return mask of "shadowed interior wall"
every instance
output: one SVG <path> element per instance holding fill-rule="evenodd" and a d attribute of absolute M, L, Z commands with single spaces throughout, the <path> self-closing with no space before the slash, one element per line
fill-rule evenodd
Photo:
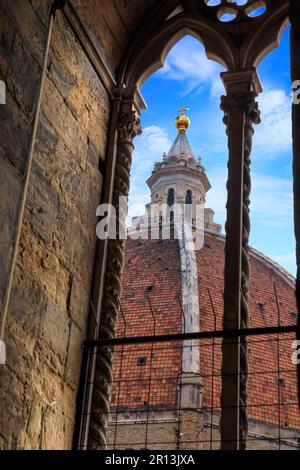
<path fill-rule="evenodd" d="M 86 335 L 96 242 L 96 209 L 100 202 L 103 178 L 99 169 L 99 161 L 105 159 L 110 103 L 108 95 L 62 12 L 58 11 L 55 21 L 31 178 L 5 335 L 7 350 L 7 365 L 1 366 L 0 381 L 0 449 L 59 449 L 71 447 L 75 413 L 75 402 L 81 363 L 81 344 Z M 23 176 L 29 149 L 33 116 L 41 71 L 50 2 L 31 0 L 0 0 L 0 79 L 6 83 L 7 103 L 0 106 L 0 157 L 1 161 L 0 182 L 1 191 L 0 208 L 1 232 L 0 257 L 1 274 L 0 285 L 0 304 L 2 305 L 12 252 L 12 245 L 20 201 Z M 105 10 L 110 24 L 102 30 L 105 57 L 114 57 L 114 69 L 118 63 L 120 56 L 115 54 L 115 41 L 112 31 L 117 35 L 121 24 L 116 15 L 116 4 L 108 1 Z M 126 23 L 134 13 L 123 1 L 127 15 L 122 21 L 122 28 L 126 28 Z M 96 2 L 85 2 L 86 11 L 92 17 L 96 11 L 89 8 Z M 125 47 L 128 35 L 121 40 Z"/>
<path fill-rule="evenodd" d="M 127 47 L 131 42 L 134 37 L 136 32 L 147 17 L 156 0 L 100 0 L 73 0 L 73 4 L 84 22 L 86 28 L 95 45 L 114 75 L 125 52 Z"/>

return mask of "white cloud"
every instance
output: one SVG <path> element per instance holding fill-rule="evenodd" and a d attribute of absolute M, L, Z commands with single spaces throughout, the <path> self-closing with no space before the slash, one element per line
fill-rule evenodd
<path fill-rule="evenodd" d="M 285 108 L 288 101 L 288 98 L 284 90 L 279 89 L 277 90 L 267 90 L 262 93 L 259 98 L 260 106 L 262 111 L 265 115 L 269 115 L 282 109 Z"/>
<path fill-rule="evenodd" d="M 284 254 L 278 254 L 266 255 L 273 259 L 277 261 L 279 264 L 288 263 L 295 263 L 295 253 L 288 253 Z"/>
<path fill-rule="evenodd" d="M 156 154 L 161 154 L 168 151 L 171 145 L 169 138 L 165 130 L 155 125 L 151 125 L 143 129 L 142 134 L 139 139 L 134 142 L 137 142 L 136 149 L 144 148 L 148 151 L 148 155 L 155 153 Z"/>
<path fill-rule="evenodd" d="M 174 46 L 167 57 L 164 67 L 160 72 L 161 76 L 171 80 L 175 80 L 182 83 L 183 95 L 187 95 L 192 92 L 201 93 L 205 88 L 209 88 L 212 96 L 218 96 L 225 91 L 220 78 L 220 72 L 224 69 L 221 65 L 213 61 L 208 59 L 205 53 L 204 48 L 200 42 L 189 36 L 187 36 Z"/>
<path fill-rule="evenodd" d="M 266 174 L 254 173 L 252 178 L 253 182 L 253 188 L 252 192 L 253 196 L 253 211 L 260 214 L 277 218 L 280 217 L 287 218 L 291 218 L 292 214 L 292 181 L 284 178 L 271 176 Z"/>
<path fill-rule="evenodd" d="M 200 42 L 190 36 L 187 36 L 173 47 L 167 57 L 164 67 L 159 73 L 164 78 L 177 81 L 184 96 L 193 93 L 199 94 L 206 89 L 210 90 L 211 97 L 218 99 L 224 92 L 224 88 L 220 76 L 220 72 L 224 69 L 221 65 L 207 58 L 204 48 Z M 255 136 L 253 142 L 253 158 L 260 158 L 265 156 L 277 158 L 279 153 L 287 152 L 291 150 L 291 95 L 288 95 L 284 89 L 272 89 L 266 88 L 258 97 L 259 106 L 261 110 L 261 116 L 262 120 L 261 124 L 255 127 Z"/>
<path fill-rule="evenodd" d="M 149 175 L 154 163 L 161 160 L 164 152 L 168 152 L 171 146 L 171 143 L 166 131 L 158 126 L 155 125 L 151 125 L 144 128 L 141 136 L 137 137 L 134 142 L 135 146 L 135 150 L 133 156 L 134 161 L 132 177 L 133 185 L 138 180 L 140 181 L 145 176 L 145 180 Z"/>
<path fill-rule="evenodd" d="M 265 90 L 258 98 L 259 106 L 261 110 L 261 117 L 262 121 L 260 125 L 255 126 L 255 134 L 253 142 L 253 152 L 254 158 L 262 155 L 262 157 L 265 155 L 277 157 L 279 153 L 290 151 L 292 147 L 291 128 L 291 97 L 287 95 L 285 91 L 280 89 L 275 90 Z"/>
<path fill-rule="evenodd" d="M 211 89 L 210 87 L 211 96 L 219 100 L 221 95 L 225 94 L 225 89 L 222 80 L 220 79 L 219 72 L 218 75 L 212 78 L 211 83 Z"/>
<path fill-rule="evenodd" d="M 268 254 L 267 256 L 275 261 L 280 265 L 284 267 L 287 270 L 293 275 L 296 276 L 296 257 L 295 253 L 278 254 L 274 253 L 276 254 Z"/>
<path fill-rule="evenodd" d="M 258 125 L 254 125 L 253 148 L 252 149 L 251 158 L 255 163 L 259 162 L 263 164 L 267 159 L 269 164 L 272 159 L 286 158 L 286 154 L 292 152 L 291 115 L 291 97 L 282 89 L 270 89 L 264 91 L 257 99 L 261 113 L 261 123 Z M 211 120 L 210 133 L 208 128 L 206 136 L 206 141 L 202 146 L 209 149 L 211 153 L 221 155 L 228 155 L 227 143 L 227 139 L 224 128 L 221 121 L 221 114 L 212 112 L 210 115 Z M 220 96 L 221 91 L 216 88 L 213 92 L 214 83 L 210 92 L 216 96 Z M 286 160 L 285 170 L 289 169 L 289 160 Z"/>
<path fill-rule="evenodd" d="M 252 188 L 250 200 L 251 200 L 251 215 L 256 217 L 263 221 L 268 225 L 274 222 L 274 224 L 281 224 L 290 223 L 292 216 L 292 182 L 287 179 L 259 173 L 252 172 Z M 226 212 L 225 208 L 227 196 L 226 188 L 227 174 L 227 170 L 219 167 L 208 175 L 213 188 L 207 194 L 207 206 L 211 207 L 215 212 L 220 222 L 224 224 L 226 217 Z"/>
<path fill-rule="evenodd" d="M 133 156 L 133 164 L 131 178 L 131 184 L 129 196 L 129 212 L 128 223 L 133 216 L 144 214 L 144 205 L 150 201 L 150 191 L 146 183 L 146 181 L 150 175 L 154 164 L 157 161 L 161 161 L 164 152 L 168 152 L 171 146 L 171 143 L 166 131 L 160 127 L 155 125 L 151 125 L 144 128 L 142 135 L 136 138 L 134 142 L 135 146 L 135 150 Z"/>
<path fill-rule="evenodd" d="M 293 223 L 292 183 L 290 180 L 265 174 L 252 172 L 252 189 L 250 199 L 251 236 L 250 243 L 259 250 L 263 252 L 268 250 L 268 256 L 273 259 L 293 274 L 295 274 L 295 252 L 283 253 L 281 251 L 286 249 L 291 250 L 294 248 L 291 230 Z M 226 218 L 226 210 L 225 208 L 227 196 L 226 188 L 227 172 L 225 167 L 219 168 L 209 173 L 209 178 L 213 188 L 207 194 L 207 198 L 206 207 L 211 207 L 215 212 L 215 221 L 222 224 L 224 234 L 224 225 Z"/>

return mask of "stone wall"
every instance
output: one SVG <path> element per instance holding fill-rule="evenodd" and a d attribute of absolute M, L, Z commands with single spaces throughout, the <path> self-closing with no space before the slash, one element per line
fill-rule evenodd
<path fill-rule="evenodd" d="M 104 159 L 110 106 L 107 94 L 63 14 L 58 12 L 55 21 L 48 68 L 25 217 L 4 338 L 7 346 L 7 365 L 0 368 L 0 449 L 66 449 L 71 448 L 75 413 L 75 402 L 81 363 L 81 344 L 86 335 L 96 242 L 96 208 L 101 200 L 102 178 L 98 162 Z M 34 109 L 36 100 L 46 36 L 46 26 L 50 2 L 35 0 L 0 0 L 0 79 L 6 83 L 8 104 L 0 106 L 0 185 L 1 189 L 0 208 L 1 233 L 0 256 L 1 275 L 0 284 L 0 304 L 2 304 L 8 273 L 26 160 L 28 155 Z"/>
<path fill-rule="evenodd" d="M 148 410 L 150 411 L 141 410 L 122 410 L 116 413 L 116 409 L 112 412 L 108 436 L 108 450 L 116 449 L 120 450 L 133 449 L 138 450 L 146 448 L 150 450 L 220 450 L 219 414 L 215 413 L 211 416 L 211 412 L 200 409 L 181 409 L 179 414 L 175 409 Z M 277 426 L 250 420 L 247 444 L 247 450 L 279 450 L 279 435 L 280 437 L 280 450 L 300 450 L 300 431 L 291 428 L 281 427 L 280 431 Z"/>
<path fill-rule="evenodd" d="M 72 0 L 97 48 L 112 71 L 115 73 L 123 55 L 135 34 L 146 17 L 151 7 L 155 4 L 156 0 L 101 0 L 101 8 L 99 8 L 99 0 Z"/>
<path fill-rule="evenodd" d="M 200 432 L 203 427 L 203 413 L 190 409 L 181 410 L 179 413 L 175 408 L 158 411 L 154 409 L 148 412 L 143 410 L 113 413 L 109 427 L 107 450 L 117 449 L 120 450 L 132 449 L 139 450 L 143 449 L 154 450 L 199 450 L 203 449 L 203 445 L 200 441 Z"/>

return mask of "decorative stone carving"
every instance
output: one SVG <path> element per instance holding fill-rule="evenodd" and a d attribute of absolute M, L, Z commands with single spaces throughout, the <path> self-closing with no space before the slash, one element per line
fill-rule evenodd
<path fill-rule="evenodd" d="M 248 296 L 250 271 L 248 251 L 249 247 L 250 223 L 250 201 L 251 183 L 250 166 L 251 162 L 250 157 L 252 146 L 252 138 L 254 133 L 253 124 L 260 124 L 260 113 L 258 109 L 258 105 L 253 98 L 249 104 L 246 114 L 244 146 L 243 185 L 243 203 L 242 236 L 242 262 L 241 285 L 241 329 L 249 328 L 249 317 Z M 247 341 L 247 337 L 241 337 L 240 342 L 240 449 L 243 450 L 246 448 L 246 443 L 248 428 L 248 422 L 246 409 L 247 399 L 248 356 Z"/>
<path fill-rule="evenodd" d="M 182 2 L 182 10 L 173 17 L 172 13 L 180 1 L 168 0 L 164 4 L 158 3 L 141 30 L 137 33 L 126 54 L 119 70 L 119 80 L 123 82 L 137 83 L 139 87 L 153 72 L 163 66 L 164 60 L 172 46 L 186 34 L 190 34 L 198 38 L 204 45 L 208 58 L 215 60 L 231 71 L 236 71 L 249 68 L 258 65 L 265 56 L 269 52 L 277 46 L 284 28 L 288 24 L 289 0 L 246 0 L 243 4 L 228 0 L 191 0 Z"/>
<path fill-rule="evenodd" d="M 100 326 L 99 331 L 99 338 L 104 339 L 115 338 L 115 333 L 121 293 L 121 276 L 124 264 L 124 240 L 119 238 L 120 232 L 120 228 L 124 223 L 124 214 L 120 214 L 119 201 L 120 197 L 128 197 L 130 182 L 130 171 L 132 158 L 132 154 L 134 147 L 132 142 L 135 136 L 141 134 L 140 121 L 137 119 L 135 111 L 127 111 L 124 113 L 121 106 L 120 118 L 118 124 L 118 134 L 116 168 L 114 181 L 113 202 L 117 215 L 117 240 L 109 240 L 107 261 Z M 97 351 L 92 405 L 90 422 L 88 448 L 93 449 L 103 449 L 106 445 L 106 433 L 109 415 L 109 411 L 112 380 L 112 373 L 113 347 L 103 347 Z M 128 109 L 128 102 L 126 106 Z"/>
<path fill-rule="evenodd" d="M 221 108 L 225 112 L 224 121 L 227 127 L 226 131 L 228 136 L 229 144 L 230 149 L 233 140 L 243 139 L 244 150 L 242 171 L 243 175 L 241 181 L 243 190 L 242 197 L 241 266 L 240 292 L 237 291 L 240 296 L 240 311 L 238 312 L 240 316 L 238 328 L 249 328 L 249 322 L 248 295 L 249 285 L 249 269 L 248 246 L 250 230 L 250 220 L 249 213 L 251 184 L 250 169 L 250 156 L 252 145 L 252 138 L 254 133 L 253 124 L 258 124 L 260 121 L 260 113 L 255 99 L 257 95 L 257 90 L 254 91 L 232 92 L 221 98 Z M 248 372 L 247 349 L 247 338 L 241 337 L 238 344 L 239 350 L 239 363 L 235 372 L 239 377 L 239 413 L 238 417 L 239 423 L 239 449 L 243 451 L 246 447 L 246 442 L 248 429 L 247 408 L 247 378 Z M 229 118 L 236 119 L 237 115 L 240 120 L 244 120 L 244 130 L 242 134 L 231 134 L 228 125 Z M 226 322 L 226 307 L 224 313 L 224 319 Z M 229 360 L 224 355 L 224 361 Z M 239 213 L 235 215 L 239 218 Z M 228 393 L 224 389 L 223 393 Z M 222 418 L 221 420 L 221 429 L 222 427 Z"/>
<path fill-rule="evenodd" d="M 234 1 L 224 0 L 203 0 L 213 11 L 215 18 L 221 21 L 231 22 L 235 21 L 250 21 L 254 17 L 258 17 L 263 15 L 266 11 L 270 3 L 270 0 L 244 0 L 243 4 Z"/>

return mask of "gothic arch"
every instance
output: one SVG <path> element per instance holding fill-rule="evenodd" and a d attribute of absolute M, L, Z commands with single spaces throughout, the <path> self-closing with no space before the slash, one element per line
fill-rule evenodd
<path fill-rule="evenodd" d="M 228 206 L 230 214 L 227 218 L 228 259 L 235 260 L 234 271 L 229 261 L 225 275 L 229 283 L 225 284 L 224 303 L 232 304 L 231 310 L 242 308 L 242 326 L 247 327 L 248 266 L 247 251 L 250 223 L 248 206 L 251 183 L 249 169 L 253 124 L 259 122 L 259 114 L 255 100 L 261 89 L 256 72 L 257 65 L 271 50 L 277 46 L 283 31 L 288 22 L 289 0 L 264 0 L 268 10 L 261 17 L 249 19 L 243 8 L 226 0 L 220 0 L 220 5 L 226 11 L 238 11 L 236 20 L 223 24 L 218 17 L 219 7 L 209 7 L 208 1 L 178 0 L 158 1 L 156 7 L 132 40 L 119 68 L 117 85 L 113 97 L 107 159 L 111 168 L 105 193 L 111 198 L 103 202 L 112 202 L 118 207 L 118 197 L 128 195 L 133 137 L 140 132 L 137 114 L 142 109 L 139 88 L 153 72 L 163 66 L 164 60 L 171 47 L 186 34 L 192 35 L 203 44 L 208 57 L 224 65 L 229 70 L 222 74 L 227 93 L 222 99 L 221 107 L 225 114 L 229 144 Z M 107 244 L 102 268 L 101 279 L 104 284 L 98 287 L 99 333 L 101 338 L 112 338 L 114 334 L 121 290 L 121 275 L 123 263 L 123 241 L 114 239 Z M 96 386 L 92 392 L 93 396 L 88 406 L 91 420 L 89 429 L 85 429 L 85 441 L 90 448 L 104 448 L 112 376 L 112 349 L 108 347 L 98 355 L 95 367 Z M 233 434 L 229 420 L 224 419 L 229 445 L 241 442 L 243 448 L 247 433 L 247 415 L 243 413 L 240 422 L 242 434 Z M 246 409 L 245 386 L 247 371 L 247 348 L 242 344 L 243 368 L 241 375 L 242 391 L 239 404 L 234 409 Z M 224 410 L 233 408 L 229 391 L 222 397 Z M 223 329 L 239 329 L 239 323 L 228 322 Z M 224 369 L 224 375 L 239 375 L 230 369 Z M 236 257 L 235 242 L 239 239 L 239 253 Z M 249 0 L 248 5 L 260 4 L 255 0 Z M 235 209 L 241 212 L 242 207 L 245 214 L 235 215 Z M 238 272 L 237 264 L 242 263 L 242 273 Z M 246 191 L 242 194 L 243 184 L 246 184 Z M 242 301 L 239 297 L 241 281 Z M 243 228 L 239 223 L 243 217 Z M 238 193 L 240 200 L 236 202 Z"/>
<path fill-rule="evenodd" d="M 121 79 L 125 84 L 134 83 L 140 88 L 145 80 L 157 70 L 163 66 L 166 57 L 170 50 L 180 39 L 186 35 L 190 35 L 196 38 L 204 45 L 207 57 L 220 63 L 226 68 L 234 68 L 234 58 L 233 51 L 236 48 L 228 36 L 226 43 L 222 39 L 222 35 L 214 31 L 209 23 L 205 22 L 205 19 L 196 19 L 188 15 L 183 14 L 178 17 L 173 18 L 166 24 L 162 24 L 159 29 L 151 38 L 145 37 L 143 42 L 137 46 L 130 57 L 123 75 Z"/>
<path fill-rule="evenodd" d="M 185 204 L 192 204 L 193 200 L 193 195 L 191 190 L 188 190 L 186 191 Z"/>
<path fill-rule="evenodd" d="M 198 8 L 190 6 L 193 2 L 185 2 L 185 9 L 180 1 L 166 0 L 161 8 L 155 9 L 142 29 L 136 35 L 126 53 L 120 67 L 118 77 L 118 84 L 125 86 L 132 85 L 140 88 L 144 82 L 150 75 L 163 66 L 166 57 L 171 48 L 183 37 L 188 34 L 193 36 L 203 44 L 208 58 L 221 64 L 230 71 L 256 67 L 270 51 L 278 46 L 282 34 L 289 21 L 289 0 L 264 0 L 267 10 L 261 17 L 249 18 L 242 12 L 240 23 L 234 21 L 226 23 L 220 21 L 218 7 L 207 6 L 208 1 L 198 2 Z M 232 4 L 225 0 L 221 0 L 220 5 L 225 11 L 232 11 Z M 249 0 L 250 8 L 261 2 Z M 239 10 L 245 7 L 234 5 Z"/>
<path fill-rule="evenodd" d="M 169 208 L 172 208 L 174 206 L 175 200 L 175 192 L 174 188 L 169 188 L 168 190 L 167 203 Z"/>
<path fill-rule="evenodd" d="M 262 25 L 258 28 L 253 36 L 249 34 L 241 49 L 241 68 L 245 68 L 253 66 L 258 67 L 259 63 L 273 50 L 278 47 L 283 33 L 289 22 L 289 1 L 283 1 L 281 6 L 272 12 Z"/>

